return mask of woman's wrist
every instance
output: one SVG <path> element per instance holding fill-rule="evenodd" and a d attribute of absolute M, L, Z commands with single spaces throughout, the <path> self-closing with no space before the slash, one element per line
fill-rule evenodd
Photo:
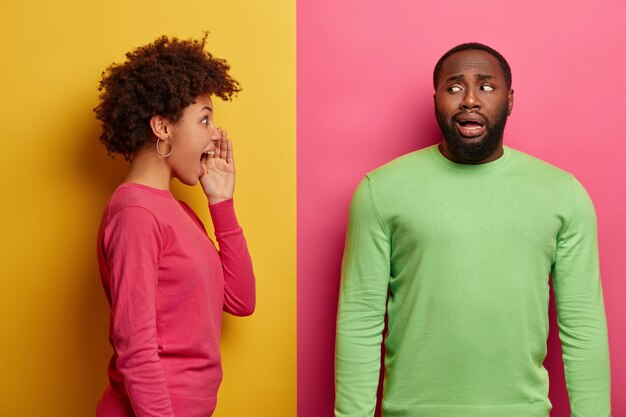
<path fill-rule="evenodd" d="M 215 232 L 218 233 L 223 233 L 240 229 L 234 209 L 234 201 L 231 199 L 214 204 L 209 204 L 209 208 Z"/>
<path fill-rule="evenodd" d="M 207 194 L 207 200 L 208 198 L 209 205 L 213 205 L 218 204 L 225 201 L 230 200 L 234 197 L 232 195 L 228 196 L 208 196 Z"/>

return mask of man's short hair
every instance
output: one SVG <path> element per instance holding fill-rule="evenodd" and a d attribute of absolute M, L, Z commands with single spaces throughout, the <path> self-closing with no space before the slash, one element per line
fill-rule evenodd
<path fill-rule="evenodd" d="M 467 50 L 480 50 L 488 53 L 497 58 L 503 71 L 507 88 L 510 90 L 512 83 L 512 76 L 510 66 L 504 57 L 496 50 L 486 45 L 479 43 L 464 43 L 454 47 L 448 51 L 440 58 L 435 66 L 433 74 L 433 85 L 436 91 L 440 72 L 444 61 L 450 56 L 455 53 Z"/>

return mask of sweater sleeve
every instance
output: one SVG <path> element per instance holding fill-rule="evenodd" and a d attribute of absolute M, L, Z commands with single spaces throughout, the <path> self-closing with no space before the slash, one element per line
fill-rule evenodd
<path fill-rule="evenodd" d="M 108 223 L 104 236 L 103 247 L 110 271 L 111 308 L 111 337 L 116 356 L 116 367 L 124 377 L 125 386 L 136 417 L 174 417 L 166 381 L 158 353 L 156 309 L 156 291 L 158 275 L 158 265 L 161 248 L 161 238 L 156 220 L 150 212 L 141 207 L 126 207 L 115 213 Z"/>
<path fill-rule="evenodd" d="M 599 269 L 596 219 L 593 204 L 581 184 L 572 177 L 574 183 L 572 217 L 559 234 L 552 274 L 560 337 L 562 345 L 564 367 L 572 417 L 610 417 L 610 373 L 607 331 Z"/>
<path fill-rule="evenodd" d="M 335 417 L 372 417 L 374 414 L 381 361 L 381 346 L 390 272 L 390 240 L 375 206 L 370 182 L 367 177 L 359 184 L 352 199 L 343 260 L 337 320 L 335 368 Z"/>
<path fill-rule="evenodd" d="M 237 316 L 244 316 L 251 315 L 255 308 L 255 278 L 251 259 L 243 232 L 236 217 L 233 200 L 231 199 L 209 206 L 219 248 L 219 255 L 221 260 L 224 276 L 224 311 Z"/>

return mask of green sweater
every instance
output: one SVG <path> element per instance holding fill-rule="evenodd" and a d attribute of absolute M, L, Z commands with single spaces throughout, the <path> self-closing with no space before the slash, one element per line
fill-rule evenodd
<path fill-rule="evenodd" d="M 371 417 L 374 413 L 380 366 L 382 336 L 387 312 L 384 366 L 383 413 L 384 417 L 548 417 L 551 405 L 548 399 L 548 375 L 542 364 L 547 351 L 549 279 L 552 275 L 572 417 L 610 417 L 610 376 L 607 333 L 599 271 L 595 211 L 586 192 L 573 176 L 533 157 L 506 147 L 503 156 L 495 161 L 477 165 L 457 164 L 443 157 L 435 145 L 399 158 L 368 174 L 355 191 L 351 207 L 343 265 L 337 325 L 335 416 L 340 417 Z"/>

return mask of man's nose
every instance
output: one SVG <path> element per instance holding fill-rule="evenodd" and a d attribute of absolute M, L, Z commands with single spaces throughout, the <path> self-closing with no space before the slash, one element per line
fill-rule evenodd
<path fill-rule="evenodd" d="M 461 103 L 461 108 L 464 110 L 480 109 L 481 105 L 480 101 L 476 93 L 473 89 L 468 89 L 465 94 Z"/>

